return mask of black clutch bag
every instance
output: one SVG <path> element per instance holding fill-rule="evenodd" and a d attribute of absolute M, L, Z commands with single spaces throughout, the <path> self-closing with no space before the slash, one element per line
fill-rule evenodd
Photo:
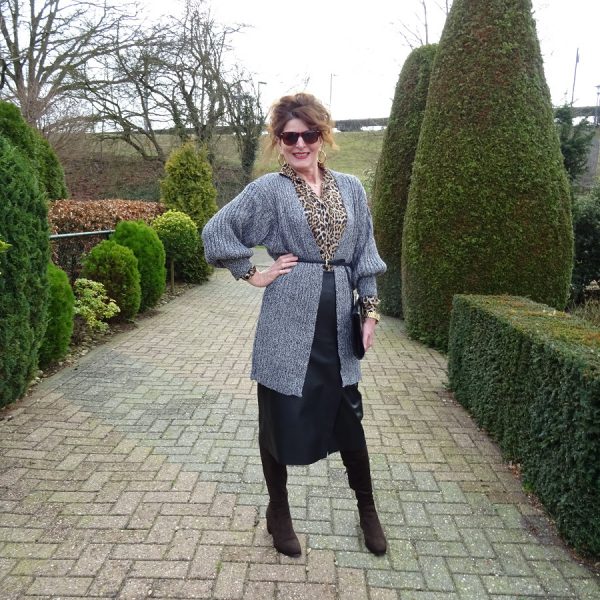
<path fill-rule="evenodd" d="M 352 326 L 352 337 L 353 351 L 356 358 L 361 359 L 365 357 L 365 349 L 363 343 L 363 318 L 362 318 L 360 302 L 358 297 L 354 298 L 351 314 Z"/>

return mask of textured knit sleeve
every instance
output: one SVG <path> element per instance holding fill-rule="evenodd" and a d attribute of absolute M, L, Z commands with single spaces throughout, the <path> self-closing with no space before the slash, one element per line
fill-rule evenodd
<path fill-rule="evenodd" d="M 256 183 L 252 182 L 235 198 L 215 214 L 204 227 L 202 234 L 206 261 L 215 266 L 229 269 L 233 276 L 238 279 L 248 272 L 252 265 L 250 261 L 253 247 L 262 243 L 270 230 L 273 216 L 269 203 Z"/>
<path fill-rule="evenodd" d="M 355 196 L 356 226 L 358 230 L 357 240 L 353 258 L 354 276 L 357 291 L 360 297 L 377 296 L 376 276 L 386 272 L 386 266 L 377 251 L 373 234 L 373 225 L 365 191 L 359 180 L 353 176 L 353 185 Z"/>

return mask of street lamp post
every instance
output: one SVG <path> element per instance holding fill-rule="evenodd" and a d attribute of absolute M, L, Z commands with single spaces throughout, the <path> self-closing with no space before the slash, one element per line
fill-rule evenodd
<path fill-rule="evenodd" d="M 330 77 L 329 97 L 329 110 L 331 114 L 332 112 L 332 94 L 333 82 L 333 78 L 337 75 L 331 72 Z"/>
<path fill-rule="evenodd" d="M 257 96 L 257 100 L 259 107 L 262 111 L 260 100 L 261 92 L 261 86 L 266 85 L 267 85 L 267 82 L 263 81 L 259 81 L 258 83 Z"/>
<path fill-rule="evenodd" d="M 596 99 L 595 112 L 594 119 L 594 123 L 597 127 L 598 126 L 600 125 L 599 120 L 600 97 L 600 85 L 597 85 L 596 88 L 597 92 Z"/>

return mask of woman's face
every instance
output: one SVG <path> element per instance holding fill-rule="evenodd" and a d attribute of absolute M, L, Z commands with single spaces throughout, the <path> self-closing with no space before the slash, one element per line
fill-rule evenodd
<path fill-rule="evenodd" d="M 285 160 L 293 169 L 299 173 L 306 173 L 313 172 L 317 168 L 318 160 L 318 153 L 322 145 L 322 140 L 320 135 L 314 143 L 307 143 L 300 135 L 295 143 L 290 146 L 286 145 L 280 137 L 278 141 L 279 148 Z M 283 133 L 291 132 L 302 133 L 313 129 L 306 124 L 303 120 L 295 118 L 287 122 L 283 129 Z"/>

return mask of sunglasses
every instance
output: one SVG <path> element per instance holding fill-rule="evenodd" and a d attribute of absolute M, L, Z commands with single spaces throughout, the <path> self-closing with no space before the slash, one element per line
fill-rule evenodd
<path fill-rule="evenodd" d="M 300 133 L 298 132 L 282 132 L 279 137 L 283 142 L 286 146 L 291 146 L 295 145 L 301 136 L 303 140 L 306 144 L 313 144 L 317 142 L 321 136 L 321 132 L 318 130 L 308 130 Z"/>

